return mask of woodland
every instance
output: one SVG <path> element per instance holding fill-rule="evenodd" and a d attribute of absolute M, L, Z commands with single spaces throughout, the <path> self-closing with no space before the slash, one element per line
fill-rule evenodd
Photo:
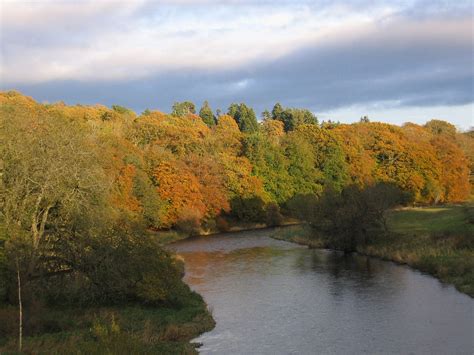
<path fill-rule="evenodd" d="M 460 203 L 471 198 L 474 166 L 474 131 L 461 132 L 448 122 L 434 119 L 423 125 L 408 123 L 400 126 L 370 121 L 366 116 L 356 123 L 321 122 L 310 110 L 285 107 L 279 104 L 257 116 L 252 108 L 243 103 L 232 103 L 226 112 L 213 110 L 207 101 L 198 110 L 193 102 L 176 102 L 169 113 L 148 109 L 139 114 L 123 106 L 95 106 L 40 103 L 15 91 L 0 92 L 0 312 L 0 346 L 17 346 L 18 328 L 23 328 L 24 336 L 54 332 L 68 325 L 47 318 L 47 309 L 131 305 L 177 309 L 188 307 L 191 299 L 195 310 L 190 319 L 207 314 L 202 302 L 182 281 L 182 263 L 164 248 L 159 233 L 169 230 L 191 235 L 225 232 L 238 223 L 259 223 L 271 226 L 282 224 L 289 218 L 305 221 L 335 236 L 332 246 L 349 251 L 373 237 L 372 231 L 386 228 L 385 211 L 396 206 L 421 206 Z M 104 338 L 114 333 L 114 320 L 107 319 L 107 326 L 95 325 L 91 339 Z M 166 327 L 163 337 L 146 345 L 154 346 L 170 337 Z M 19 304 L 25 314 L 18 319 Z"/>

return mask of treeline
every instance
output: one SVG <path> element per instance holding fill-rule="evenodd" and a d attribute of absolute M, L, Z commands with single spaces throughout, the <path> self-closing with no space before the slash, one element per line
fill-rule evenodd
<path fill-rule="evenodd" d="M 198 111 L 192 102 L 175 103 L 170 114 L 147 110 L 139 116 L 122 106 L 68 106 L 62 103 L 41 104 L 16 92 L 5 92 L 0 95 L 1 172 L 1 220 L 0 263 L 3 275 L 2 299 L 14 299 L 17 269 L 28 284 L 42 290 L 49 299 L 77 299 L 83 302 L 94 302 L 100 298 L 108 302 L 137 299 L 146 302 L 169 302 L 177 299 L 180 293 L 179 272 L 170 255 L 160 249 L 144 231 L 177 228 L 191 234 L 203 230 L 227 230 L 229 221 L 238 220 L 279 224 L 282 214 L 290 215 L 304 207 L 310 197 L 318 199 L 329 191 L 339 194 L 351 185 L 361 189 L 383 183 L 399 188 L 414 203 L 425 204 L 464 201 L 470 194 L 469 172 L 473 167 L 474 138 L 471 133 L 458 133 L 454 126 L 444 121 L 434 120 L 423 126 L 407 123 L 401 127 L 364 120 L 356 124 L 321 123 L 309 110 L 283 107 L 278 103 L 258 122 L 253 109 L 244 104 L 232 104 L 226 113 L 215 114 L 206 101 Z"/>

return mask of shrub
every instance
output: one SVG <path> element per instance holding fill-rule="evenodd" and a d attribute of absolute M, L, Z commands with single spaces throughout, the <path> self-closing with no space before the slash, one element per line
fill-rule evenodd
<path fill-rule="evenodd" d="M 247 198 L 237 197 L 231 200 L 231 214 L 239 220 L 247 222 L 264 222 L 266 215 L 264 208 L 264 203 L 262 199 L 258 197 L 253 197 Z"/>
<path fill-rule="evenodd" d="M 314 194 L 297 194 L 287 201 L 286 206 L 286 210 L 289 215 L 300 219 L 308 221 L 313 220 L 313 215 L 315 211 L 318 201 L 318 197 Z"/>
<path fill-rule="evenodd" d="M 280 211 L 278 204 L 274 203 L 271 203 L 267 205 L 266 212 L 266 224 L 269 226 L 277 226 L 281 225 L 283 221 L 283 217 Z"/>
<path fill-rule="evenodd" d="M 216 220 L 216 227 L 219 232 L 226 232 L 230 230 L 230 227 L 228 222 L 224 217 L 220 216 L 217 216 L 215 222 Z"/>
<path fill-rule="evenodd" d="M 198 211 L 190 209 L 185 209 L 181 214 L 176 224 L 177 229 L 191 236 L 195 235 L 199 235 L 201 231 L 201 220 L 202 216 Z"/>

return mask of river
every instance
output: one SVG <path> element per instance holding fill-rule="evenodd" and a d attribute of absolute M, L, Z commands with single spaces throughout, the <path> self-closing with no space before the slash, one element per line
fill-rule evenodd
<path fill-rule="evenodd" d="M 203 354 L 372 354 L 473 354 L 473 312 L 474 300 L 429 276 L 404 266 L 358 255 L 345 255 L 335 251 L 313 249 L 270 238 L 271 229 L 257 231 L 193 238 L 176 243 L 172 246 L 185 260 L 185 280 L 191 288 L 202 295 L 212 311 L 217 324 L 215 329 L 194 340 L 203 344 L 199 351 Z"/>

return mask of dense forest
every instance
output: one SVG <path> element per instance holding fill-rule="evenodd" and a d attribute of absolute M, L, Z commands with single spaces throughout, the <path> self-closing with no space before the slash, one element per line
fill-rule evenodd
<path fill-rule="evenodd" d="M 255 112 L 244 103 L 230 105 L 226 113 L 213 111 L 206 101 L 198 111 L 192 102 L 180 102 L 173 105 L 171 114 L 146 109 L 141 115 L 121 106 L 70 106 L 63 103 L 41 104 L 19 93 L 11 91 L 0 94 L 0 299 L 3 304 L 17 304 L 20 284 L 25 306 L 40 298 L 47 304 L 118 304 L 132 301 L 147 305 L 180 304 L 191 293 L 182 282 L 180 265 L 171 254 L 163 250 L 153 231 L 176 229 L 188 234 L 227 230 L 235 221 L 256 222 L 278 225 L 286 215 L 304 218 L 301 213 L 311 205 L 308 201 L 343 201 L 345 195 L 353 206 L 352 196 L 398 196 L 389 203 L 430 204 L 461 202 L 470 197 L 472 185 L 469 180 L 474 170 L 474 132 L 459 132 L 448 122 L 433 119 L 422 126 L 410 123 L 399 126 L 369 121 L 366 117 L 353 124 L 322 122 L 309 110 L 284 107 L 278 103 L 258 121 Z"/>

